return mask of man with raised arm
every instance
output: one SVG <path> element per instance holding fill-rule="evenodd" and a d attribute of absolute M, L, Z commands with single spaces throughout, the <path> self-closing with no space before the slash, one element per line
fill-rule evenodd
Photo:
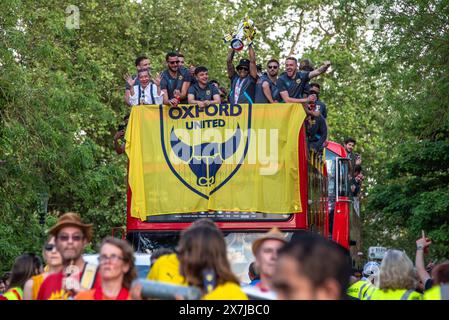
<path fill-rule="evenodd" d="M 302 98 L 305 92 L 306 84 L 313 78 L 325 72 L 330 66 L 330 61 L 326 61 L 321 67 L 310 72 L 306 71 L 299 71 L 298 66 L 297 59 L 293 57 L 288 57 L 285 64 L 286 72 L 279 77 L 277 84 L 282 100 L 287 103 L 308 103 L 316 101 L 316 95 L 310 95 L 306 98 Z M 307 114 L 311 114 L 311 110 L 305 106 L 304 108 Z"/>
<path fill-rule="evenodd" d="M 255 99 L 255 88 L 258 77 L 257 72 L 256 59 L 255 52 L 252 45 L 249 45 L 248 54 L 249 52 L 249 59 L 241 59 L 236 68 L 234 67 L 233 58 L 235 53 L 234 49 L 230 49 L 227 59 L 227 70 L 228 76 L 231 81 L 231 90 L 229 96 L 229 102 L 232 104 L 245 104 L 254 103 Z"/>

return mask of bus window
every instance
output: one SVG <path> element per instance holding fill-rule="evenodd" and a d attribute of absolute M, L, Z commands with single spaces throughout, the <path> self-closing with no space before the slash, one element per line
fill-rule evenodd
<path fill-rule="evenodd" d="M 336 179 L 336 172 L 335 161 L 333 160 L 326 160 L 326 165 L 328 177 L 328 196 L 331 198 L 335 197 Z"/>
<path fill-rule="evenodd" d="M 337 176 L 338 174 L 338 187 L 337 185 L 338 191 L 338 196 L 349 197 L 349 160 L 345 158 L 339 158 L 337 164 L 338 162 L 337 170 L 338 168 Z"/>

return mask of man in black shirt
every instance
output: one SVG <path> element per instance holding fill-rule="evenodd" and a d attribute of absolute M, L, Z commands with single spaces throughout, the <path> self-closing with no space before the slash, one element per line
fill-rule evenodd
<path fill-rule="evenodd" d="M 255 88 L 258 77 L 257 72 L 256 59 L 255 52 L 251 44 L 248 50 L 250 59 L 242 59 L 235 69 L 233 62 L 232 63 L 235 52 L 233 49 L 230 49 L 227 60 L 227 68 L 228 76 L 231 81 L 231 90 L 229 96 L 229 102 L 232 104 L 252 104 L 255 100 Z"/>
<path fill-rule="evenodd" d="M 218 88 L 214 85 L 208 82 L 209 77 L 207 67 L 200 66 L 195 69 L 195 76 L 198 82 L 189 88 L 188 95 L 188 104 L 195 104 L 201 107 L 206 107 L 212 104 L 220 104 L 220 96 Z"/>
<path fill-rule="evenodd" d="M 190 80 L 185 78 L 185 77 L 179 68 L 179 61 L 178 54 L 174 52 L 169 52 L 166 56 L 167 69 L 162 73 L 161 88 L 163 95 L 163 103 L 167 105 L 175 106 L 179 103 L 187 103 L 187 92 L 189 88 L 190 84 Z"/>
<path fill-rule="evenodd" d="M 306 119 L 306 127 L 307 141 L 309 150 L 313 150 L 319 153 L 323 150 L 324 143 L 327 138 L 327 125 L 325 120 L 322 115 L 316 116 L 309 114 Z"/>

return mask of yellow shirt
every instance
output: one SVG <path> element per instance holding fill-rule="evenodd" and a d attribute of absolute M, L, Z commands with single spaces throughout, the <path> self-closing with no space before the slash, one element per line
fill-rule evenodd
<path fill-rule="evenodd" d="M 151 267 L 150 271 L 147 276 L 147 279 L 155 281 L 167 282 L 172 284 L 185 285 L 186 283 L 184 277 L 180 274 L 179 267 L 179 261 L 176 254 L 175 253 L 167 255 L 164 255 L 157 259 L 153 266 Z"/>
<path fill-rule="evenodd" d="M 239 285 L 233 282 L 226 282 L 225 284 L 219 285 L 211 292 L 203 296 L 202 300 L 248 300 L 248 298 L 244 292 L 241 289 Z"/>

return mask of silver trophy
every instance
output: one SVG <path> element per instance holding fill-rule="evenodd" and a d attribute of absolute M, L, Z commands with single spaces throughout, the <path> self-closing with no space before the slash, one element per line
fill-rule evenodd
<path fill-rule="evenodd" d="M 247 17 L 244 18 L 239 24 L 235 32 L 232 32 L 226 35 L 225 35 L 224 39 L 225 43 L 229 42 L 232 49 L 236 51 L 241 51 L 244 47 L 246 41 L 246 45 L 250 45 L 252 42 L 256 33 L 256 29 L 254 25 L 254 22 Z"/>

